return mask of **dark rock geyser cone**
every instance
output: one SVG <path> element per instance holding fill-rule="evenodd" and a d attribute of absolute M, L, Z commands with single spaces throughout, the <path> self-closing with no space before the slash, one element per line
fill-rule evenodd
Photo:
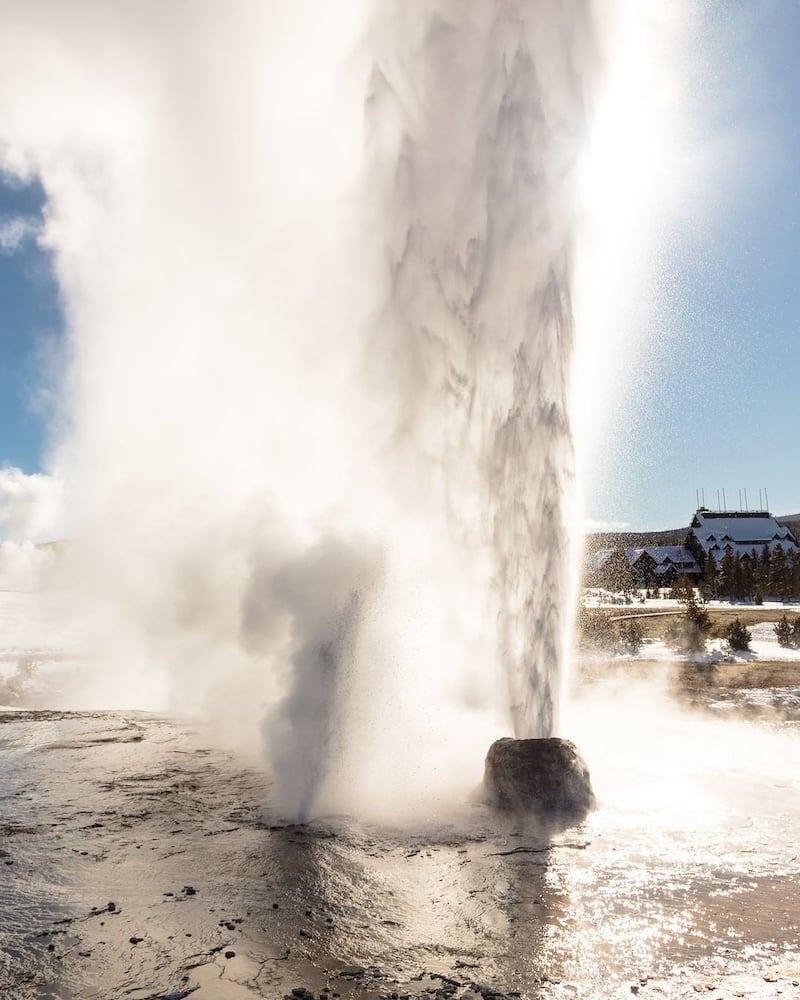
<path fill-rule="evenodd" d="M 490 804 L 504 811 L 518 813 L 531 813 L 581 819 L 594 807 L 595 801 L 588 768 L 572 741 L 558 738 L 524 739 L 502 738 L 492 744 L 485 760 L 484 787 L 487 799 Z"/>

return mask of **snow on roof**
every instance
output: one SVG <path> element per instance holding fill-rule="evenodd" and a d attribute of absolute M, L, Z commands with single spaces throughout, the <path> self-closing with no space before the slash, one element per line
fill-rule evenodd
<path fill-rule="evenodd" d="M 737 550 L 743 547 L 749 552 L 752 548 L 775 542 L 788 543 L 789 547 L 796 547 L 797 543 L 789 529 L 781 525 L 768 513 L 758 512 L 750 516 L 738 512 L 729 514 L 698 510 L 693 520 L 691 531 L 706 551 L 715 544 L 722 548 L 731 543 Z"/>
<path fill-rule="evenodd" d="M 675 564 L 696 565 L 696 560 L 692 553 L 683 546 L 648 546 L 637 548 L 626 548 L 625 553 L 630 564 L 634 565 L 643 554 L 647 554 L 657 565 L 670 563 Z"/>
<path fill-rule="evenodd" d="M 602 568 L 616 549 L 611 548 L 600 549 L 589 555 L 586 561 L 588 568 L 592 571 L 596 571 Z"/>

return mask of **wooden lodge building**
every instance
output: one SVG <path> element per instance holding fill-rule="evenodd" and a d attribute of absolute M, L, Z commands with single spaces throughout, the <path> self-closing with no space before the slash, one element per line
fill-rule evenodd
<path fill-rule="evenodd" d="M 731 554 L 741 560 L 749 560 L 754 550 L 760 555 L 766 546 L 772 553 L 781 548 L 785 554 L 800 552 L 800 546 L 789 528 L 779 524 L 768 511 L 747 512 L 713 511 L 700 507 L 694 514 L 685 544 L 704 565 L 710 553 L 718 568 L 726 554 Z"/>
<path fill-rule="evenodd" d="M 695 581 L 702 577 L 711 556 L 717 570 L 728 553 L 744 564 L 752 559 L 754 552 L 760 557 L 766 546 L 772 554 L 780 548 L 787 555 L 800 555 L 800 546 L 789 527 L 779 524 L 768 511 L 714 511 L 701 507 L 695 513 L 683 545 L 603 548 L 589 554 L 585 569 L 585 585 L 619 589 L 650 586 L 671 586 L 680 575 Z"/>

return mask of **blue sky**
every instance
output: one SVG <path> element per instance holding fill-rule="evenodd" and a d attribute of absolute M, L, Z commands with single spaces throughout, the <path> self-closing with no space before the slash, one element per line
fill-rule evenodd
<path fill-rule="evenodd" d="M 738 503 L 738 488 L 747 488 L 751 507 L 766 488 L 775 513 L 800 512 L 800 480 L 798 402 L 800 398 L 800 94 L 800 4 L 796 0 L 708 3 L 708 14 L 695 58 L 703 66 L 702 93 L 692 94 L 698 108 L 688 110 L 698 141 L 722 139 L 731 152 L 703 189 L 687 202 L 673 234 L 665 241 L 663 274 L 642 350 L 619 359 L 608 443 L 591 484 L 586 513 L 592 519 L 645 530 L 687 524 L 698 489 L 704 489 L 706 502 L 715 507 L 718 488 Z M 2 242 L 3 222 L 16 217 L 40 219 L 45 199 L 41 187 L 0 184 L 0 465 L 18 466 L 28 473 L 40 471 L 46 446 L 42 365 L 63 326 L 48 258 L 30 234 L 13 247 Z"/>
<path fill-rule="evenodd" d="M 664 248 L 665 265 L 643 350 L 620 363 L 612 432 L 588 503 L 591 518 L 647 529 L 685 525 L 694 506 L 697 489 L 704 489 L 706 505 L 716 506 L 716 491 L 725 488 L 728 506 L 738 505 L 738 488 L 747 489 L 750 508 L 757 500 L 760 487 L 768 491 L 770 508 L 777 514 L 800 512 L 800 464 L 798 454 L 800 383 L 800 88 L 800 5 L 793 0 L 761 0 L 757 3 L 711 4 L 696 56 L 703 65 L 703 92 L 697 95 L 697 107 L 687 109 L 699 142 L 723 143 L 728 152 L 701 189 L 683 207 L 675 232 Z"/>
<path fill-rule="evenodd" d="M 56 286 L 48 254 L 38 246 L 35 231 L 19 232 L 13 220 L 29 220 L 33 231 L 40 223 L 45 200 L 44 192 L 38 183 L 23 185 L 9 183 L 7 178 L 0 186 L 0 464 L 11 465 L 30 473 L 39 471 L 44 442 L 45 407 L 43 401 L 45 358 L 49 356 L 48 346 L 62 334 L 63 324 Z"/>

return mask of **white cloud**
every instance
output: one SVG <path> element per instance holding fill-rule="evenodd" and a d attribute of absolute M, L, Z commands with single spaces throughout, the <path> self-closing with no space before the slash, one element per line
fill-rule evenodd
<path fill-rule="evenodd" d="M 37 237 L 40 231 L 40 225 L 36 217 L 14 216 L 0 218 L 0 251 L 5 255 L 11 255 L 20 250 L 26 241 Z"/>
<path fill-rule="evenodd" d="M 27 474 L 15 467 L 0 468 L 0 534 L 13 541 L 44 540 L 53 538 L 57 530 L 60 518 L 62 491 L 61 481 L 57 477 L 45 474 Z"/>

